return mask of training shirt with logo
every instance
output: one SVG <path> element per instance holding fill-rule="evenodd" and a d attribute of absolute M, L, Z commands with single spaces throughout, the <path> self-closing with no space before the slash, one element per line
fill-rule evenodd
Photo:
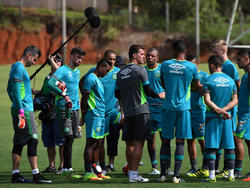
<path fill-rule="evenodd" d="M 160 73 L 161 68 L 161 64 L 158 64 L 156 68 L 151 69 L 146 66 L 145 67 L 147 72 L 150 85 L 150 87 L 155 93 L 159 93 L 164 92 L 164 89 L 162 88 L 161 81 L 161 71 Z M 154 98 L 147 96 L 147 101 L 149 104 L 150 105 L 162 105 L 163 103 L 163 99 L 158 98 Z"/>
<path fill-rule="evenodd" d="M 85 79 L 83 88 L 89 92 L 88 105 L 89 106 L 88 113 L 92 114 L 93 116 L 104 117 L 105 115 L 105 109 L 104 92 L 104 88 L 102 83 L 98 77 L 93 73 L 90 73 Z"/>
<path fill-rule="evenodd" d="M 163 77 L 165 89 L 165 93 L 164 108 L 168 110 L 178 111 L 181 110 L 187 110 L 191 109 L 190 101 L 191 93 L 191 84 L 192 80 L 197 80 L 198 78 L 197 66 L 190 62 L 185 60 L 183 61 L 179 61 L 175 59 L 171 59 L 173 60 L 168 60 L 163 62 L 161 69 L 161 76 Z"/>
<path fill-rule="evenodd" d="M 77 110 L 80 108 L 79 99 L 79 84 L 80 72 L 76 67 L 74 70 L 72 69 L 67 65 L 62 65 L 64 66 L 59 67 L 54 74 L 55 77 L 60 80 L 64 82 L 65 82 L 67 90 L 67 94 L 71 100 L 73 104 L 72 110 Z M 65 109 L 65 101 L 61 96 L 58 100 L 58 97 L 56 97 L 56 106 L 63 110 Z"/>
<path fill-rule="evenodd" d="M 206 105 L 204 103 L 203 96 L 197 91 L 193 92 L 191 92 L 191 109 L 194 110 L 200 110 L 205 111 L 206 109 Z M 198 73 L 198 79 L 199 79 L 201 84 L 204 84 L 205 79 L 209 76 L 206 72 L 200 71 Z"/>
<path fill-rule="evenodd" d="M 116 89 L 120 94 L 121 101 L 124 112 L 124 116 L 126 117 L 133 116 L 145 113 L 149 113 L 149 109 L 148 104 L 146 99 L 146 95 L 142 86 L 149 85 L 148 75 L 147 74 L 146 69 L 142 66 L 130 63 L 125 66 L 117 75 Z"/>
<path fill-rule="evenodd" d="M 228 104 L 231 101 L 232 95 L 237 93 L 237 91 L 235 83 L 232 78 L 227 75 L 227 74 L 220 72 L 215 72 L 206 79 L 204 84 L 203 87 L 203 91 L 206 93 L 210 93 L 210 97 L 212 102 L 216 104 L 218 107 L 222 108 Z M 208 107 L 207 106 L 206 117 L 218 117 L 218 115 Z M 232 114 L 230 113 L 232 112 L 228 111 L 229 114 Z"/>
<path fill-rule="evenodd" d="M 250 86 L 249 82 L 248 73 L 247 73 L 245 74 L 244 74 L 241 80 L 240 90 L 239 90 L 238 107 L 238 116 L 239 122 L 244 121 L 246 122 L 249 121 L 250 117 Z"/>
<path fill-rule="evenodd" d="M 13 64 L 10 70 L 8 83 L 7 90 L 9 96 L 12 102 L 12 108 L 20 109 L 24 109 L 26 111 L 33 111 L 33 101 L 31 88 L 30 79 L 28 74 L 24 66 L 21 62 L 17 62 Z M 20 82 L 20 84 L 19 86 L 16 85 L 16 82 Z M 14 92 L 18 89 L 19 90 L 18 93 Z M 18 99 L 17 95 L 20 95 L 20 98 Z M 20 86 L 20 88 L 15 88 L 13 87 L 19 87 Z"/>
<path fill-rule="evenodd" d="M 222 72 L 226 74 L 232 78 L 235 82 L 239 80 L 240 80 L 239 75 L 239 73 L 237 69 L 233 63 L 232 63 L 229 59 L 225 61 L 222 66 Z"/>
<path fill-rule="evenodd" d="M 113 66 L 112 70 L 109 71 L 107 75 L 101 78 L 100 79 L 103 85 L 104 89 L 105 107 L 105 113 L 107 113 L 115 108 L 117 101 L 116 97 L 115 96 L 115 87 L 116 85 L 117 73 L 121 70 L 117 67 Z M 94 71 L 97 68 L 92 68 L 87 72 L 86 76 Z"/>

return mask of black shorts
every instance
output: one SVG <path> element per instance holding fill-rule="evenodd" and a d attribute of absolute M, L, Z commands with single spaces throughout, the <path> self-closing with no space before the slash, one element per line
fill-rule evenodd
<path fill-rule="evenodd" d="M 80 122 L 79 115 L 79 110 L 72 110 L 68 112 L 63 111 L 56 107 L 56 113 L 59 131 L 59 138 L 60 140 L 68 136 L 69 136 L 73 135 L 75 139 L 76 138 L 81 138 L 81 132 L 79 129 Z"/>
<path fill-rule="evenodd" d="M 25 128 L 23 129 L 18 128 L 19 119 L 18 114 L 18 109 L 12 108 L 11 107 L 11 111 L 13 123 L 14 132 L 15 132 L 13 141 L 14 143 L 15 144 L 26 145 L 29 141 L 31 138 L 38 139 L 37 131 L 36 126 L 35 119 L 33 111 L 24 111 L 25 119 Z"/>
<path fill-rule="evenodd" d="M 125 118 L 125 123 L 123 128 L 123 132 L 122 139 L 125 141 L 144 141 L 149 139 L 151 135 L 151 127 L 150 118 L 150 114 L 138 114 L 140 115 L 132 116 Z"/>

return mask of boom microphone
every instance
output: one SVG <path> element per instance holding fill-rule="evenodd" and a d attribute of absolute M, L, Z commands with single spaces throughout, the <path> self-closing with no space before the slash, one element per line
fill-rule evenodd
<path fill-rule="evenodd" d="M 100 18 L 97 13 L 94 7 L 89 7 L 84 10 L 84 13 L 87 18 L 86 22 L 85 22 L 69 37 L 56 51 L 51 54 L 53 56 L 60 52 L 63 47 L 81 30 L 88 22 L 90 26 L 94 28 L 98 28 L 101 22 Z M 32 80 L 35 76 L 45 65 L 49 63 L 48 59 L 30 76 L 30 80 Z"/>
<path fill-rule="evenodd" d="M 89 7 L 85 9 L 84 12 L 85 16 L 86 16 L 91 27 L 96 28 L 98 28 L 100 24 L 101 21 L 100 18 L 97 13 L 95 8 L 91 7 Z"/>

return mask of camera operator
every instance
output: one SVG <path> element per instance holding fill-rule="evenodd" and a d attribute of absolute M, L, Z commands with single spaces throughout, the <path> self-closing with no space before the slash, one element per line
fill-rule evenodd
<path fill-rule="evenodd" d="M 59 133 L 56 115 L 55 114 L 54 106 L 55 102 L 55 96 L 48 88 L 48 81 L 49 79 L 59 67 L 63 65 L 63 59 L 60 54 L 58 54 L 54 56 L 49 56 L 50 66 L 51 64 L 51 72 L 47 75 L 45 79 L 41 90 L 32 90 L 33 94 L 35 94 L 34 102 L 34 106 L 35 110 L 41 110 L 41 113 L 39 114 L 39 118 L 42 122 L 42 140 L 45 147 L 47 147 L 47 151 L 49 162 L 49 166 L 42 172 L 45 173 L 54 173 L 61 174 L 63 165 L 63 148 L 64 140 L 59 138 Z M 60 146 L 59 147 L 60 164 L 58 169 L 57 171 L 55 165 L 56 149 L 56 145 Z M 65 87 L 65 85 L 62 84 L 62 87 Z"/>

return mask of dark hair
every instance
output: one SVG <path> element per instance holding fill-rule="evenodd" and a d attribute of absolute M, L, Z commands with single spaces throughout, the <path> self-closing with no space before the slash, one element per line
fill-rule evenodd
<path fill-rule="evenodd" d="M 142 45 L 136 44 L 132 44 L 129 49 L 129 59 L 132 60 L 133 58 L 133 54 L 137 53 L 135 54 L 137 54 L 140 49 L 143 49 L 144 51 L 144 47 Z"/>
<path fill-rule="evenodd" d="M 106 61 L 103 57 L 97 64 L 96 68 L 99 68 L 97 67 L 102 66 L 107 67 L 112 66 L 110 62 Z"/>
<path fill-rule="evenodd" d="M 220 56 L 214 55 L 213 55 L 208 59 L 208 63 L 209 65 L 212 64 L 217 68 L 222 67 L 223 61 L 223 60 Z"/>
<path fill-rule="evenodd" d="M 70 55 L 78 54 L 82 56 L 85 56 L 86 54 L 86 53 L 83 49 L 79 47 L 76 47 L 72 49 L 70 53 Z"/>
<path fill-rule="evenodd" d="M 121 69 L 122 68 L 125 66 L 125 63 L 122 57 L 120 56 L 116 56 L 115 66 Z"/>
<path fill-rule="evenodd" d="M 105 59 L 108 58 L 108 57 L 110 54 L 114 54 L 116 53 L 112 50 L 106 50 L 104 54 L 104 57 Z"/>
<path fill-rule="evenodd" d="M 24 50 L 22 56 L 23 57 L 30 53 L 31 53 L 32 56 L 36 56 L 38 53 L 38 58 L 40 58 L 41 54 L 40 50 L 35 46 L 27 46 Z"/>
<path fill-rule="evenodd" d="M 153 47 L 152 47 L 148 49 L 147 52 L 148 53 L 154 51 L 156 51 L 158 55 L 159 53 L 159 52 L 157 48 Z"/>
<path fill-rule="evenodd" d="M 196 58 L 198 58 L 196 55 L 190 54 L 186 57 L 186 60 L 191 61 L 195 59 Z"/>
<path fill-rule="evenodd" d="M 176 54 L 181 53 L 185 52 L 187 48 L 186 49 L 186 45 L 184 41 L 182 40 L 179 40 L 175 41 L 172 45 L 173 50 L 177 52 L 178 53 Z"/>
<path fill-rule="evenodd" d="M 239 51 L 238 50 L 237 56 L 238 56 L 244 55 L 245 57 L 245 55 L 249 57 L 250 57 L 250 51 L 246 50 L 247 49 L 243 49 Z"/>

